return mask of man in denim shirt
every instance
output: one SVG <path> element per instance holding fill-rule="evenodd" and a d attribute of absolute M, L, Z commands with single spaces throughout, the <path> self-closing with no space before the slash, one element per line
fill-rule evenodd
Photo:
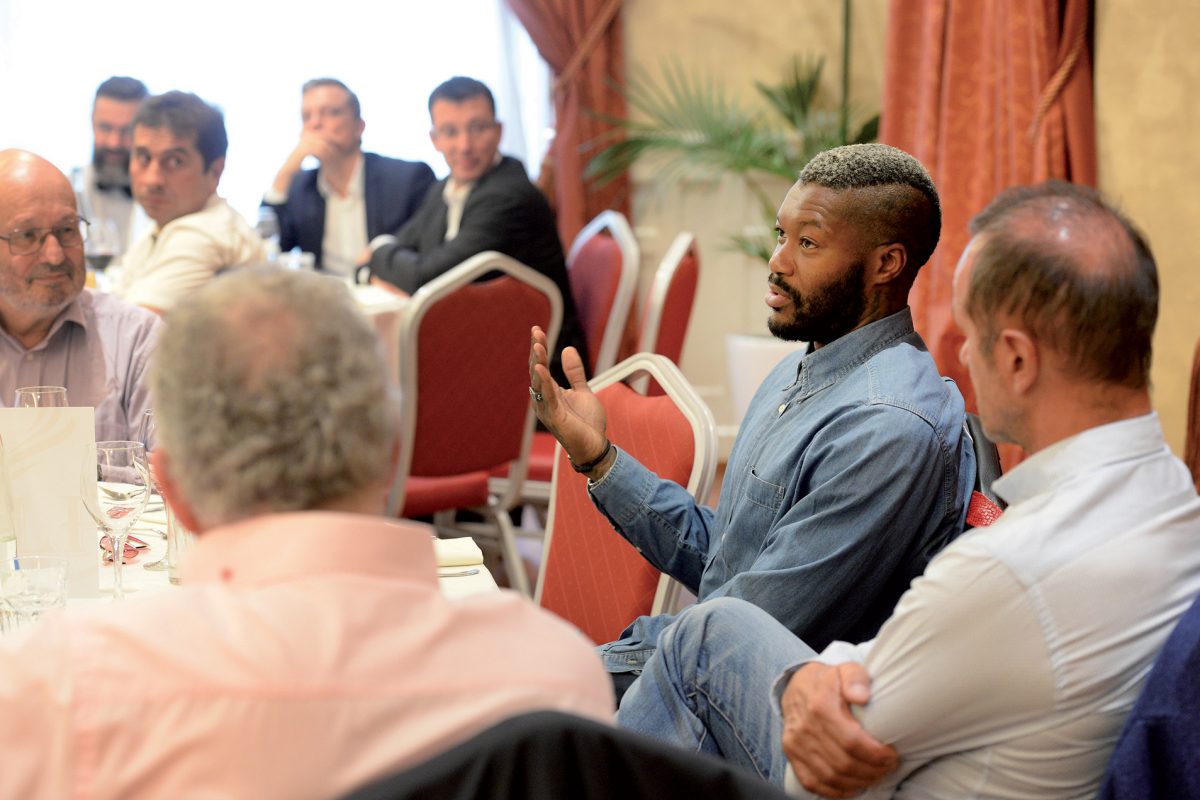
<path fill-rule="evenodd" d="M 743 422 L 729 459 L 717 510 L 698 506 L 681 486 L 660 479 L 606 440 L 603 408 L 589 390 L 578 356 L 566 351 L 563 361 L 571 389 L 557 387 L 546 370 L 545 336 L 535 328 L 531 356 L 531 387 L 539 417 L 563 444 L 576 469 L 587 474 L 592 499 L 618 530 L 654 565 L 695 592 L 699 602 L 729 595 L 757 604 L 818 650 L 835 639 L 857 642 L 872 637 L 914 577 L 961 530 L 975 475 L 974 452 L 964 429 L 964 401 L 952 382 L 942 379 L 913 325 L 906 298 L 919 268 L 929 259 L 940 234 L 940 206 L 934 184 L 918 161 L 896 148 L 874 144 L 834 148 L 817 156 L 806 166 L 780 206 L 767 297 L 769 330 L 781 339 L 810 342 L 809 352 L 785 357 L 759 388 Z M 620 693 L 641 673 L 672 615 L 637 618 L 601 655 Z"/>

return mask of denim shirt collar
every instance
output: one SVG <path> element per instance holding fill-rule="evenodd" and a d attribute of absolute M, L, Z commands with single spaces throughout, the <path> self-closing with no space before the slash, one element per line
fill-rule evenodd
<path fill-rule="evenodd" d="M 808 353 L 799 361 L 795 380 L 782 390 L 789 393 L 798 386 L 800 399 L 807 397 L 837 382 L 840 377 L 850 372 L 896 341 L 914 333 L 911 309 L 907 306 L 893 314 L 850 332 L 817 350 Z"/>

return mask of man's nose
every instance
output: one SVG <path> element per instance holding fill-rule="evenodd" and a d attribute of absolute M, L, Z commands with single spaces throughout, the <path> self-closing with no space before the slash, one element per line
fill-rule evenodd
<path fill-rule="evenodd" d="M 134 172 L 137 181 L 153 186 L 161 185 L 162 181 L 162 174 L 157 161 L 151 160 L 142 165 L 136 167 Z"/>
<path fill-rule="evenodd" d="M 41 244 L 40 255 L 40 260 L 51 265 L 57 265 L 63 262 L 65 258 L 65 253 L 63 248 L 56 235 L 49 233 L 43 240 Z"/>
<path fill-rule="evenodd" d="M 793 270 L 791 264 L 786 261 L 783 255 L 781 246 L 776 246 L 768 262 L 768 265 L 772 273 L 781 274 L 790 274 Z"/>

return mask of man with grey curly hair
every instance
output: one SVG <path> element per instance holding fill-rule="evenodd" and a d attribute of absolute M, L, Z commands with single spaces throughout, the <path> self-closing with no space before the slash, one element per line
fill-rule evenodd
<path fill-rule="evenodd" d="M 182 586 L 107 608 L 68 608 L 19 636 L 0 637 L 0 740 L 6 742 L 0 797 L 336 797 L 427 758 L 513 714 L 545 707 L 611 721 L 611 687 L 592 648 L 578 631 L 514 593 L 501 591 L 451 600 L 441 595 L 429 527 L 382 517 L 397 449 L 397 408 L 378 341 L 341 282 L 318 274 L 246 269 L 217 278 L 173 309 L 154 358 L 152 385 L 160 436 L 152 457 L 156 479 L 176 517 L 199 535 L 182 566 Z M 539 658 L 532 659 L 512 642 L 536 642 Z"/>
<path fill-rule="evenodd" d="M 785 197 L 777 215 L 778 244 L 771 259 L 766 298 L 768 330 L 781 339 L 809 342 L 809 348 L 785 358 L 760 386 L 733 444 L 716 511 L 696 505 L 680 486 L 661 480 L 606 440 L 603 408 L 588 389 L 580 359 L 564 354 L 570 390 L 559 389 L 548 373 L 544 335 L 534 329 L 530 376 L 540 419 L 558 437 L 578 470 L 587 472 L 592 498 L 614 525 L 650 562 L 688 587 L 701 602 L 735 596 L 758 606 L 806 641 L 863 640 L 873 636 L 911 580 L 922 572 L 929 558 L 961 531 L 975 476 L 974 450 L 964 431 L 964 400 L 951 382 L 943 380 L 914 327 L 906 298 L 919 268 L 930 256 L 940 232 L 940 207 L 932 181 L 919 161 L 896 148 L 875 144 L 835 148 L 815 157 Z M 601 649 L 622 699 L 619 722 L 654 734 L 663 720 L 642 716 L 638 676 L 653 669 L 659 649 L 670 644 L 673 615 L 635 619 L 618 640 Z"/>
<path fill-rule="evenodd" d="M 171 318 L 171 334 L 159 343 L 151 378 L 160 446 L 170 455 L 170 471 L 196 520 L 192 528 L 209 528 L 267 512 L 286 512 L 348 504 L 348 498 L 367 492 L 364 502 L 385 497 L 397 435 L 398 411 L 394 388 L 388 385 L 375 333 L 357 319 L 353 303 L 343 286 L 315 275 L 301 277 L 289 272 L 265 272 L 249 276 L 228 275 Z M 368 504 L 364 511 L 382 512 Z"/>

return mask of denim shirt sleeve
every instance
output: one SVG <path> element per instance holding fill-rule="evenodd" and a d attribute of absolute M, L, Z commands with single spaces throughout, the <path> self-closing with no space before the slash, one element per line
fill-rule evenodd
<path fill-rule="evenodd" d="M 692 591 L 697 591 L 707 557 L 713 518 L 712 510 L 697 504 L 686 489 L 671 481 L 661 479 L 629 455 L 614 446 L 618 455 L 608 473 L 598 482 L 590 486 L 589 492 L 594 504 L 609 520 L 617 531 L 635 547 L 656 568 L 679 581 Z"/>
<path fill-rule="evenodd" d="M 850 636 L 849 620 L 874 621 L 871 632 L 887 615 L 912 576 L 905 567 L 926 544 L 922 534 L 955 502 L 946 480 L 949 454 L 940 438 L 923 418 L 895 405 L 875 403 L 846 410 L 835 424 L 824 425 L 811 439 L 786 491 L 790 496 L 748 569 L 727 570 L 731 575 L 705 597 L 736 596 L 764 609 L 818 651 L 834 640 Z M 724 557 L 719 547 L 714 560 Z M 723 535 L 738 536 L 732 529 Z"/>

